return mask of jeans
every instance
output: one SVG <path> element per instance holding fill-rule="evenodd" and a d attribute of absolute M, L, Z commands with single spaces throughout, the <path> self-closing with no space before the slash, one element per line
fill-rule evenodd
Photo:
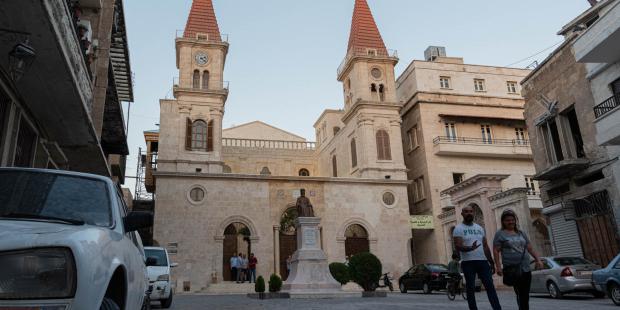
<path fill-rule="evenodd" d="M 462 261 L 461 265 L 466 281 L 467 302 L 470 310 L 478 310 L 475 298 L 475 279 L 476 273 L 481 281 L 485 288 L 489 302 L 494 310 L 501 310 L 501 306 L 492 279 L 491 268 L 488 261 L 484 260 L 478 260 L 474 261 Z"/>
<path fill-rule="evenodd" d="M 249 271 L 249 277 L 248 275 L 249 281 L 250 283 L 254 282 L 255 284 L 256 280 L 256 269 L 254 268 L 248 269 Z"/>
<path fill-rule="evenodd" d="M 238 271 L 237 267 L 231 267 L 231 281 L 237 280 L 238 282 L 237 278 L 237 275 Z"/>
<path fill-rule="evenodd" d="M 243 269 L 241 268 L 237 268 L 236 281 L 236 282 L 240 282 L 244 281 L 243 276 L 244 276 L 243 271 Z"/>
<path fill-rule="evenodd" d="M 513 287 L 517 298 L 517 302 L 520 310 L 529 310 L 529 295 L 531 283 L 531 272 L 522 272 L 521 277 L 518 279 Z"/>

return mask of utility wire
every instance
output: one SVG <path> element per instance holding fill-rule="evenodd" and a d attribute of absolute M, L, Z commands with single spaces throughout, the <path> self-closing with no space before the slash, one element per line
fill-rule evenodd
<path fill-rule="evenodd" d="M 514 65 L 525 61 L 539 55 L 540 54 L 549 50 L 550 49 L 555 47 L 565 41 L 563 40 L 562 40 L 544 49 L 528 57 L 513 63 L 505 66 L 505 67 L 509 67 Z"/>

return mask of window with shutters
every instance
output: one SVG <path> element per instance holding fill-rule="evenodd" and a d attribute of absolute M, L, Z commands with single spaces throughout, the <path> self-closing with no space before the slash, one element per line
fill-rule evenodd
<path fill-rule="evenodd" d="M 213 151 L 213 120 L 206 122 L 203 120 L 197 120 L 192 122 L 190 118 L 187 118 L 186 139 L 186 150 L 203 151 Z"/>
<path fill-rule="evenodd" d="M 37 138 L 36 134 L 28 122 L 22 117 L 20 121 L 17 142 L 15 152 L 14 162 L 14 166 L 19 167 L 32 167 L 35 150 L 35 147 Z"/>
<path fill-rule="evenodd" d="M 483 143 L 487 144 L 491 144 L 493 143 L 492 136 L 491 126 L 489 125 L 481 125 L 481 135 Z"/>
<path fill-rule="evenodd" d="M 199 70 L 194 70 L 192 80 L 192 88 L 197 89 L 201 88 L 200 87 L 200 74 Z"/>
<path fill-rule="evenodd" d="M 516 94 L 517 92 L 517 82 L 513 81 L 508 81 L 507 84 L 507 92 L 511 94 Z"/>
<path fill-rule="evenodd" d="M 474 84 L 476 93 L 477 92 L 482 92 L 486 90 L 485 85 L 485 80 L 483 79 L 474 79 Z"/>
<path fill-rule="evenodd" d="M 202 78 L 202 89 L 206 90 L 209 89 L 209 71 L 203 71 Z"/>
<path fill-rule="evenodd" d="M 391 153 L 389 137 L 388 133 L 384 130 L 380 130 L 376 133 L 377 155 L 377 159 L 380 160 L 391 160 Z"/>
<path fill-rule="evenodd" d="M 351 142 L 351 160 L 352 168 L 358 167 L 357 166 L 357 158 L 356 143 L 355 139 L 352 139 Z"/>
<path fill-rule="evenodd" d="M 335 154 L 332 158 L 332 175 L 333 177 L 337 177 L 338 176 L 337 169 L 337 160 Z"/>

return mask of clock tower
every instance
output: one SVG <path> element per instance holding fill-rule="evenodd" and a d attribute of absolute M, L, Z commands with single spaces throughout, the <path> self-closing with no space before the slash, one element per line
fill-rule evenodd
<path fill-rule="evenodd" d="M 161 100 L 161 119 L 160 130 L 167 135 L 160 135 L 159 170 L 179 172 L 221 173 L 223 164 L 221 152 L 222 122 L 225 105 L 228 95 L 228 85 L 223 78 L 225 63 L 229 47 L 225 37 L 221 35 L 211 0 L 194 0 L 191 9 L 185 29 L 175 40 L 176 50 L 176 64 L 180 75 L 175 79 L 173 87 L 174 100 Z"/>

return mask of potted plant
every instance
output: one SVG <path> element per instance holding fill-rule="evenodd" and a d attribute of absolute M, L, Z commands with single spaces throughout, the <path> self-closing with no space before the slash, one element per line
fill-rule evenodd
<path fill-rule="evenodd" d="M 255 292 L 258 293 L 258 298 L 261 299 L 265 299 L 265 282 L 263 277 L 262 276 L 258 276 L 255 283 Z"/>

